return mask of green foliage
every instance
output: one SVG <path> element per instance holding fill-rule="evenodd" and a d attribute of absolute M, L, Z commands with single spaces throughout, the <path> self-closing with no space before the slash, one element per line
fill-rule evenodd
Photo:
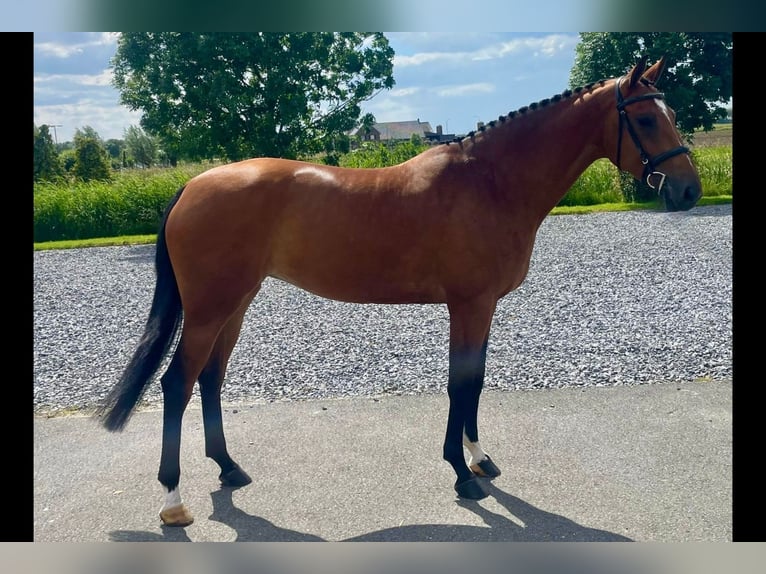
<path fill-rule="evenodd" d="M 656 200 L 657 196 L 657 191 L 648 185 L 645 181 L 635 179 L 632 174 L 623 171 L 619 173 L 619 188 L 622 193 L 623 200 L 628 203 L 642 203 Z"/>
<path fill-rule="evenodd" d="M 73 171 L 76 159 L 75 150 L 72 148 L 63 150 L 60 154 L 60 158 L 62 162 L 65 172 L 70 173 Z"/>
<path fill-rule="evenodd" d="M 140 127 L 134 126 L 130 126 L 125 131 L 124 138 L 125 148 L 128 154 L 128 158 L 127 163 L 132 166 L 149 167 L 156 165 L 158 158 L 159 149 L 156 139 L 145 133 Z"/>
<path fill-rule="evenodd" d="M 343 167 L 368 168 L 392 166 L 403 162 L 430 148 L 430 146 L 412 138 L 410 141 L 397 143 L 393 146 L 384 143 L 368 142 L 362 143 L 359 148 L 347 154 L 341 158 L 339 164 Z"/>
<path fill-rule="evenodd" d="M 82 129 L 77 129 L 74 136 L 75 154 L 75 159 L 72 172 L 75 177 L 85 182 L 96 180 L 107 181 L 111 179 L 112 173 L 110 159 L 102 140 L 91 126 L 86 126 Z"/>
<path fill-rule="evenodd" d="M 732 33 L 668 33 L 662 32 L 640 33 L 589 32 L 580 34 L 581 39 L 576 48 L 575 64 L 570 74 L 570 87 L 574 88 L 602 79 L 623 75 L 642 56 L 648 56 L 647 64 L 652 64 L 666 54 L 668 58 L 666 69 L 659 82 L 659 89 L 665 93 L 668 104 L 676 111 L 679 130 L 687 136 L 691 136 L 695 129 L 710 130 L 717 121 L 727 117 L 727 110 L 732 94 Z"/>
<path fill-rule="evenodd" d="M 175 192 L 192 177 L 211 166 L 198 164 L 182 168 L 146 170 L 128 170 L 116 175 L 113 182 L 100 181 L 78 182 L 67 184 L 39 183 L 34 185 L 34 240 L 37 242 L 156 233 L 164 209 Z"/>
<path fill-rule="evenodd" d="M 607 159 L 600 159 L 587 168 L 576 181 L 564 197 L 559 201 L 558 206 L 593 205 L 604 203 L 617 203 L 623 200 L 620 184 L 620 173 L 614 165 Z"/>
<path fill-rule="evenodd" d="M 107 152 L 109 159 L 111 169 L 118 170 L 123 167 L 123 157 L 125 152 L 124 147 L 124 141 L 117 139 L 109 139 L 104 142 L 104 147 Z"/>
<path fill-rule="evenodd" d="M 337 134 L 333 136 L 325 138 L 324 143 L 324 155 L 321 159 L 322 163 L 335 166 L 339 165 L 340 159 L 343 155 L 347 154 L 350 150 L 350 139 L 348 135 L 344 134 Z"/>
<path fill-rule="evenodd" d="M 53 180 L 64 175 L 64 168 L 51 136 L 48 125 L 43 124 L 39 128 L 35 127 L 34 140 L 34 157 L 33 161 L 34 175 L 33 177 L 34 181 Z"/>
<path fill-rule="evenodd" d="M 104 142 L 104 146 L 109 156 L 112 161 L 119 160 L 122 154 L 123 149 L 124 145 L 123 140 L 113 139 L 109 139 Z"/>
<path fill-rule="evenodd" d="M 114 84 L 120 92 L 120 102 L 133 110 L 142 110 L 141 128 L 161 139 L 162 148 L 172 163 L 179 159 L 225 158 L 232 161 L 259 156 L 294 158 L 324 152 L 331 156 L 330 162 L 337 161 L 343 145 L 342 135 L 356 126 L 361 112 L 360 104 L 382 89 L 393 88 L 393 51 L 383 33 L 143 33 L 132 32 L 121 34 L 113 61 Z"/>
<path fill-rule="evenodd" d="M 733 152 L 731 146 L 722 146 L 720 147 L 703 147 L 692 150 L 692 159 L 699 173 L 704 195 L 708 197 L 725 196 L 733 196 Z"/>

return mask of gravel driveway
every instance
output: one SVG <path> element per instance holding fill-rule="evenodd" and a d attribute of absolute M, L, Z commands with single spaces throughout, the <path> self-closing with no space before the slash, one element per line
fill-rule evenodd
<path fill-rule="evenodd" d="M 485 388 L 512 390 L 646 384 L 672 381 L 729 380 L 732 376 L 732 205 L 699 207 L 685 213 L 633 212 L 549 216 L 540 228 L 526 282 L 499 302 L 490 337 Z M 267 279 L 249 310 L 229 367 L 223 398 L 228 403 L 446 392 L 447 370 L 448 314 L 445 305 L 355 305 L 322 299 L 276 280 Z M 93 407 L 104 397 L 128 361 L 142 331 L 154 287 L 153 245 L 34 252 L 34 404 L 36 412 Z M 161 388 L 155 381 L 144 397 L 149 404 L 161 402 Z"/>

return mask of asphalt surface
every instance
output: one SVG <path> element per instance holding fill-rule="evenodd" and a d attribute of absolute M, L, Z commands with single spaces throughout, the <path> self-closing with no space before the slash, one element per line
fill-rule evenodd
<path fill-rule="evenodd" d="M 157 478 L 162 417 L 160 410 L 139 410 L 122 433 L 109 433 L 85 415 L 34 418 L 34 541 L 41 542 L 170 541 L 604 541 L 671 542 L 732 541 L 732 382 L 702 382 L 532 391 L 484 391 L 480 406 L 480 440 L 503 473 L 491 482 L 483 480 L 490 495 L 482 501 L 463 501 L 455 496 L 453 470 L 440 458 L 449 399 L 442 394 L 226 405 L 224 419 L 230 453 L 255 480 L 239 490 L 219 487 L 217 464 L 204 456 L 203 427 L 198 402 L 190 404 L 184 419 L 181 456 L 181 493 L 196 522 L 185 528 L 164 527 L 157 516 L 164 496 Z"/>

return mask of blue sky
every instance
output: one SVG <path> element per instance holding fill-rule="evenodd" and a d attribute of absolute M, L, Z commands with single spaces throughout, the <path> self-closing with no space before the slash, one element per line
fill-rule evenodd
<path fill-rule="evenodd" d="M 562 92 L 567 88 L 579 37 L 578 33 L 422 32 L 395 32 L 386 34 L 396 54 L 393 73 L 396 84 L 392 90 L 384 91 L 363 105 L 363 111 L 373 113 L 378 121 L 420 120 L 429 122 L 433 128 L 441 124 L 445 133 L 463 134 L 475 128 L 477 121 L 487 122 L 518 108 Z M 119 93 L 111 85 L 110 59 L 115 52 L 117 36 L 112 33 L 39 32 L 34 34 L 34 123 L 56 125 L 55 136 L 59 142 L 71 140 L 76 129 L 87 125 L 95 129 L 103 139 L 122 139 L 126 127 L 139 124 L 140 112 L 132 112 L 119 104 Z"/>

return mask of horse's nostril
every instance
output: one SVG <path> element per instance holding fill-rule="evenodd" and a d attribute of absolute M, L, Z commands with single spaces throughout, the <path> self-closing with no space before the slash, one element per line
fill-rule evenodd
<path fill-rule="evenodd" d="M 701 195 L 701 191 L 694 185 L 690 185 L 685 188 L 684 193 L 684 199 L 688 201 L 695 201 L 699 199 Z"/>

